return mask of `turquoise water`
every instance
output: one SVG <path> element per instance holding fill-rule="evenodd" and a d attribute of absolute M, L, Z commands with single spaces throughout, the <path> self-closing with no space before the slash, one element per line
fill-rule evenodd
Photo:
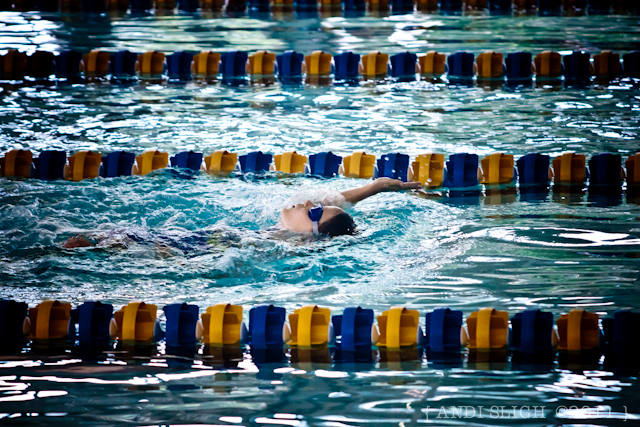
<path fill-rule="evenodd" d="M 318 241 L 273 235 L 282 202 L 305 186 L 342 190 L 366 183 L 358 180 L 297 178 L 221 179 L 203 175 L 186 176 L 167 169 L 147 176 L 72 182 L 0 179 L 0 296 L 35 305 L 46 298 L 79 304 L 96 299 L 119 306 L 138 299 L 159 305 L 187 301 L 203 308 L 223 301 L 251 307 L 269 302 L 292 310 L 313 302 L 339 313 L 345 306 L 360 305 L 380 312 L 400 303 L 423 314 L 441 305 L 462 310 L 465 316 L 486 305 L 514 313 L 534 306 L 554 313 L 555 318 L 577 306 L 606 316 L 618 309 L 640 308 L 640 204 L 626 193 L 601 200 L 586 192 L 569 195 L 551 191 L 532 201 L 505 191 L 461 199 L 403 193 L 378 195 L 355 206 L 351 211 L 360 232 L 353 236 Z M 193 358 L 167 355 L 162 345 L 135 351 L 118 347 L 92 358 L 72 350 L 29 347 L 0 357 L 0 422 L 4 425 L 56 424 L 111 425 L 417 425 L 422 423 L 469 425 L 632 425 L 640 419 L 638 369 L 613 369 L 605 360 L 524 365 L 501 353 L 488 362 L 465 351 L 461 360 L 444 363 L 408 354 L 373 353 L 373 363 L 331 364 L 328 352 L 307 353 L 290 350 L 280 361 L 258 367 L 249 349 L 210 354 L 206 348 Z M 489 154 L 498 150 L 519 156 L 536 151 L 555 156 L 572 150 L 590 156 L 607 150 L 627 156 L 639 150 L 640 98 L 637 81 L 619 80 L 575 88 L 556 86 L 505 87 L 459 86 L 423 81 L 350 86 L 243 86 L 162 83 L 123 85 L 100 82 L 81 84 L 4 82 L 0 99 L 0 153 L 13 148 L 102 151 L 159 149 L 173 153 L 191 149 L 209 154 L 215 150 L 280 152 L 294 149 L 305 154 L 329 150 L 345 155 L 360 148 L 377 155 L 397 151 L 413 155 L 428 152 Z M 336 17 L 272 20 L 183 15 L 160 17 L 93 17 L 3 13 L 0 42 L 4 48 L 87 51 L 91 48 L 143 50 L 296 50 L 414 52 L 494 49 L 502 52 L 583 49 L 594 54 L 607 47 L 624 53 L 640 48 L 638 17 L 527 18 L 421 15 L 351 18 Z M 118 237 L 136 235 L 135 243 L 66 251 L 59 245 L 74 234 L 99 232 Z M 182 243 L 199 233 L 224 237 L 208 247 L 185 248 Z M 156 238 L 174 245 L 168 258 L 153 249 Z"/>

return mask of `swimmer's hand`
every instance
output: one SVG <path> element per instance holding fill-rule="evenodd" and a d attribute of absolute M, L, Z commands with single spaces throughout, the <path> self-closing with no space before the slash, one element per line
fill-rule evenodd
<path fill-rule="evenodd" d="M 382 192 L 402 191 L 405 190 L 420 189 L 422 186 L 420 182 L 403 182 L 399 180 L 384 177 L 377 179 L 373 182 L 365 186 L 345 191 L 341 193 L 347 202 L 354 204 L 369 197 Z"/>
<path fill-rule="evenodd" d="M 373 184 L 376 185 L 378 192 L 384 192 L 399 191 L 415 189 L 421 189 L 423 185 L 419 182 L 404 182 L 400 180 L 383 177 L 375 180 Z"/>

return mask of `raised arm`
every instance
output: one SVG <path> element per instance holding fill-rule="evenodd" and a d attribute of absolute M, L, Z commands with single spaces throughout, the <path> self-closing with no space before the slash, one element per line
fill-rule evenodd
<path fill-rule="evenodd" d="M 400 191 L 414 189 L 421 189 L 422 187 L 421 182 L 401 182 L 403 181 L 387 178 L 379 178 L 371 183 L 361 187 L 345 191 L 340 193 L 345 197 L 346 201 L 354 204 L 376 194 L 383 192 Z"/>

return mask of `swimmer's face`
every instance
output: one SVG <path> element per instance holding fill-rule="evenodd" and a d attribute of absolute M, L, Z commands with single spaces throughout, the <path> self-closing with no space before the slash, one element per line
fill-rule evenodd
<path fill-rule="evenodd" d="M 298 232 L 304 232 L 313 233 L 313 224 L 308 214 L 309 210 L 316 205 L 310 201 L 306 201 L 305 203 L 302 203 L 288 207 L 282 210 L 281 219 L 281 224 L 283 228 Z M 329 206 L 325 206 L 319 224 L 320 225 L 332 218 L 344 212 L 341 208 Z"/>

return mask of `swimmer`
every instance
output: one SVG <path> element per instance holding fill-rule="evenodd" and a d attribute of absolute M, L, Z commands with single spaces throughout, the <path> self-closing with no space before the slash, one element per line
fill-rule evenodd
<path fill-rule="evenodd" d="M 87 247 L 93 247 L 105 250 L 124 250 L 135 247 L 140 248 L 145 246 L 152 247 L 156 258 L 165 258 L 176 255 L 186 255 L 193 256 L 221 252 L 231 247 L 240 247 L 241 235 L 231 228 L 218 226 L 213 229 L 200 230 L 193 232 L 176 232 L 154 233 L 144 229 L 117 229 L 85 234 L 79 234 L 69 238 L 61 247 L 68 249 Z"/>
<path fill-rule="evenodd" d="M 320 191 L 302 192 L 292 197 L 282 210 L 280 224 L 283 229 L 304 233 L 311 233 L 330 236 L 331 237 L 348 234 L 352 234 L 355 230 L 355 224 L 352 218 L 344 209 L 356 203 L 379 193 L 408 190 L 417 190 L 422 188 L 421 182 L 408 182 L 387 178 L 379 178 L 365 186 L 338 193 L 327 191 Z"/>
<path fill-rule="evenodd" d="M 321 235 L 332 237 L 355 233 L 355 224 L 352 217 L 344 211 L 354 204 L 379 193 L 408 190 L 416 190 L 421 188 L 421 182 L 405 182 L 388 178 L 379 178 L 364 186 L 339 193 L 328 190 L 311 190 L 301 191 L 286 202 L 281 212 L 280 229 L 301 233 Z M 238 245 L 240 238 L 227 230 L 208 231 L 202 230 L 191 235 L 175 238 L 171 236 L 149 236 L 124 230 L 119 232 L 107 233 L 91 236 L 80 234 L 69 238 L 62 246 L 67 249 L 98 246 L 105 248 L 127 248 L 130 244 L 141 243 L 154 243 L 156 253 L 164 254 L 172 248 L 178 248 L 183 252 L 188 252 L 188 248 L 192 246 L 202 247 L 221 240 L 232 244 L 228 246 Z"/>

